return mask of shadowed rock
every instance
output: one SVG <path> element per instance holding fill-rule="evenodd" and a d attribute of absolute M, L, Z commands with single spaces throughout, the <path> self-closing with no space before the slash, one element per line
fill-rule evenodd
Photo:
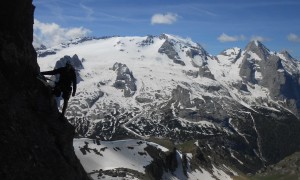
<path fill-rule="evenodd" d="M 116 71 L 117 75 L 116 82 L 115 80 L 114 87 L 118 89 L 123 89 L 124 91 L 124 95 L 125 97 L 129 97 L 133 96 L 135 92 L 137 89 L 135 82 L 135 79 L 132 73 L 125 64 L 117 63 L 115 63 L 113 67 L 113 70 Z"/>
<path fill-rule="evenodd" d="M 166 40 L 158 50 L 158 52 L 162 54 L 166 54 L 171 60 L 173 60 L 174 63 L 179 64 L 184 66 L 185 64 L 181 59 L 178 54 L 176 50 L 175 50 L 173 46 L 174 46 L 174 43 L 170 41 L 167 38 Z"/>
<path fill-rule="evenodd" d="M 0 179 L 20 180 L 25 179 L 50 180 L 56 179 L 73 180 L 87 180 L 88 177 L 77 158 L 74 152 L 73 146 L 74 128 L 68 123 L 66 119 L 59 118 L 60 115 L 56 107 L 55 101 L 49 89 L 40 81 L 35 77 L 39 72 L 39 68 L 36 58 L 36 53 L 32 45 L 33 35 L 33 17 L 34 7 L 31 0 L 13 0 L 11 1 L 1 1 L 1 5 L 2 9 L 0 18 L 2 23 L 2 27 L 0 31 L 0 50 L 1 54 L 0 59 L 0 83 L 2 86 L 0 93 L 0 110 L 1 114 L 0 129 Z"/>
<path fill-rule="evenodd" d="M 249 82 L 253 84 L 257 84 L 269 89 L 271 98 L 275 100 L 279 100 L 283 101 L 285 98 L 287 103 L 284 105 L 292 110 L 297 115 L 300 107 L 300 90 L 299 75 L 299 71 L 296 67 L 296 63 L 294 59 L 285 51 L 282 55 L 286 58 L 284 60 L 269 51 L 263 44 L 258 41 L 253 41 L 246 46 L 245 55 L 241 64 L 240 75 L 243 79 L 245 83 Z M 297 103 L 290 103 L 294 101 Z M 295 104 L 294 108 L 292 104 Z"/>

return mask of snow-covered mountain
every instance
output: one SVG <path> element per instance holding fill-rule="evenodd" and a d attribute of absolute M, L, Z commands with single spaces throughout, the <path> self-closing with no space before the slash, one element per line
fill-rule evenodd
<path fill-rule="evenodd" d="M 214 175 L 215 170 L 225 166 L 243 173 L 253 173 L 266 165 L 277 162 L 286 156 L 300 149 L 300 129 L 299 113 L 300 107 L 299 62 L 286 52 L 279 53 L 271 51 L 260 42 L 256 41 L 250 42 L 244 50 L 236 47 L 226 50 L 218 55 L 213 57 L 198 44 L 190 40 L 167 34 L 157 36 L 135 37 L 113 37 L 77 39 L 55 47 L 37 50 L 39 64 L 42 71 L 50 70 L 63 64 L 66 59 L 71 59 L 78 71 L 79 84 L 76 96 L 71 98 L 67 112 L 68 119 L 75 126 L 78 138 L 94 138 L 104 140 L 117 140 L 127 138 L 135 138 L 149 141 L 153 138 L 158 139 L 168 139 L 177 146 L 183 145 L 187 142 L 192 142 L 191 161 L 201 172 L 207 172 L 214 178 L 223 179 Z M 227 170 L 221 171 L 230 176 L 235 174 Z"/>

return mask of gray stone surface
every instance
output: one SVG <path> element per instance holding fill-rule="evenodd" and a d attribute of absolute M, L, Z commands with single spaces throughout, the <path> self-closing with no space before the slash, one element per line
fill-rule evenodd
<path fill-rule="evenodd" d="M 282 100 L 286 99 L 289 105 L 285 105 L 293 109 L 295 114 L 300 113 L 295 109 L 300 109 L 300 91 L 299 74 L 298 69 L 295 73 L 295 68 L 297 65 L 296 61 L 286 52 L 283 52 L 283 56 L 287 59 L 288 62 L 284 62 L 280 57 L 270 53 L 270 52 L 264 45 L 259 42 L 252 41 L 247 47 L 245 51 L 245 56 L 242 61 L 240 72 L 240 75 L 243 79 L 245 83 L 249 82 L 253 84 L 258 84 L 269 89 L 271 98 L 275 100 Z M 249 53 L 254 53 L 258 55 L 260 59 L 251 59 Z M 255 79 L 255 73 L 261 73 L 262 79 Z M 296 101 L 295 107 L 291 107 L 290 101 Z"/>
<path fill-rule="evenodd" d="M 132 97 L 137 89 L 135 82 L 136 81 L 132 73 L 125 64 L 117 63 L 116 62 L 113 66 L 113 70 L 116 71 L 117 75 L 116 82 L 115 80 L 114 86 L 115 88 L 124 90 L 124 96 L 127 97 Z"/>
<path fill-rule="evenodd" d="M 72 180 L 88 180 L 89 178 L 81 165 L 74 152 L 73 144 L 74 132 L 74 127 L 67 122 L 67 119 L 59 117 L 60 115 L 56 107 L 55 101 L 49 88 L 36 78 L 39 72 L 39 68 L 36 58 L 36 53 L 32 45 L 33 33 L 34 6 L 32 4 L 32 0 L 13 0 L 0 2 L 2 8 L 0 17 L 2 24 L 0 31 L 0 83 L 3 87 L 0 92 L 0 110 L 1 114 L 0 129 L 0 179 L 5 180 L 20 180 L 24 179 L 49 180 L 57 179 Z"/>
<path fill-rule="evenodd" d="M 174 43 L 170 41 L 167 39 L 158 50 L 158 52 L 162 54 L 166 54 L 171 60 L 173 60 L 174 63 L 182 65 L 184 65 L 186 64 L 182 61 L 177 52 L 174 48 Z"/>
<path fill-rule="evenodd" d="M 211 72 L 207 66 L 200 66 L 199 69 L 199 74 L 198 72 L 199 76 L 204 77 L 215 80 L 214 76 Z"/>

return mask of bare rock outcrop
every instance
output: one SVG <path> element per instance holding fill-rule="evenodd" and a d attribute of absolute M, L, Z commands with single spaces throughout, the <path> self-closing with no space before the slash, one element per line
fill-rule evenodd
<path fill-rule="evenodd" d="M 0 179 L 7 180 L 21 180 L 25 179 L 48 180 L 58 179 L 71 180 L 87 180 L 88 176 L 81 165 L 74 152 L 73 146 L 74 128 L 63 118 L 59 118 L 60 115 L 58 111 L 53 97 L 50 91 L 36 76 L 39 72 L 39 68 L 36 58 L 36 53 L 32 45 L 33 35 L 33 19 L 34 7 L 31 0 L 13 0 L 0 2 L 2 9 L 0 18 L 3 24 L 0 33 L 0 82 L 1 86 L 0 97 L 0 110 L 1 114 L 0 127 Z"/>

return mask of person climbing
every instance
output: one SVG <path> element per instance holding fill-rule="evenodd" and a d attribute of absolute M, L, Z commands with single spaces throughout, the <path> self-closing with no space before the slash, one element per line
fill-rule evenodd
<path fill-rule="evenodd" d="M 76 90 L 76 85 L 77 83 L 75 70 L 73 66 L 71 65 L 70 61 L 67 61 L 65 65 L 65 67 L 63 67 L 49 71 L 41 72 L 42 75 L 54 75 L 59 74 L 59 81 L 55 83 L 55 86 L 53 92 L 56 96 L 56 97 L 60 97 L 62 92 L 62 97 L 64 100 L 64 102 L 62 110 L 62 115 L 64 118 L 68 103 L 69 99 L 72 93 L 72 96 L 75 96 Z M 72 90 L 71 83 L 73 86 L 73 93 Z"/>

